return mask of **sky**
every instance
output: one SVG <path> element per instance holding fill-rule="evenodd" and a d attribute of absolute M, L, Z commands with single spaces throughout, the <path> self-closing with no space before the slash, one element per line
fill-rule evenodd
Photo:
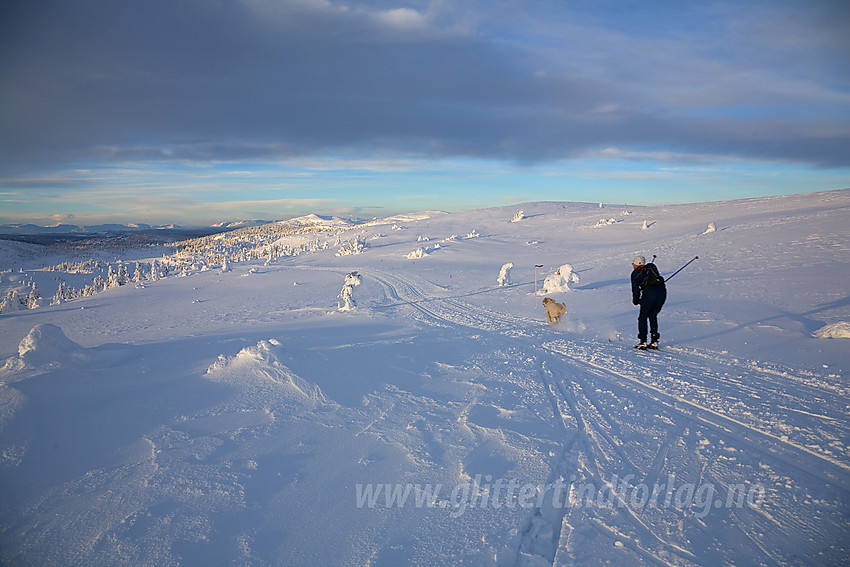
<path fill-rule="evenodd" d="M 839 1 L 423 0 L 6 0 L 0 4 L 0 222 L 64 223 L 135 222 L 191 225 L 245 219 L 281 219 L 312 213 L 367 218 L 421 210 L 455 211 L 544 200 L 646 204 L 694 202 L 850 188 L 850 2 Z"/>

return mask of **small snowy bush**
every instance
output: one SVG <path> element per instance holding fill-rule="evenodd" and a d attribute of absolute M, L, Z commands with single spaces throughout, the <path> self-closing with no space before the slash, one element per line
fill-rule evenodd
<path fill-rule="evenodd" d="M 716 232 L 716 227 L 715 223 L 712 222 L 708 224 L 707 228 L 704 232 L 703 234 L 707 234 L 711 233 Z"/>
<path fill-rule="evenodd" d="M 351 272 L 345 276 L 344 285 L 339 295 L 341 300 L 338 304 L 338 309 L 341 311 L 349 311 L 355 308 L 356 306 L 353 296 L 353 288 L 359 285 L 361 281 L 360 275 L 356 272 Z"/>
<path fill-rule="evenodd" d="M 428 254 L 424 248 L 419 248 L 414 251 L 407 254 L 406 258 L 409 259 L 418 259 L 423 257 Z"/>
<path fill-rule="evenodd" d="M 24 301 L 25 308 L 32 309 L 36 309 L 40 307 L 42 303 L 42 299 L 40 294 L 34 281 L 30 290 Z"/>
<path fill-rule="evenodd" d="M 343 243 L 338 250 L 336 256 L 354 255 L 361 254 L 366 249 L 367 245 L 366 241 L 362 239 L 358 236 Z"/>
<path fill-rule="evenodd" d="M 523 210 L 519 210 L 514 216 L 511 222 L 517 222 L 522 220 L 526 218 Z"/>
<path fill-rule="evenodd" d="M 510 271 L 513 267 L 513 263 L 508 262 L 502 266 L 497 280 L 498 285 L 501 286 L 511 285 L 510 275 Z"/>
<path fill-rule="evenodd" d="M 8 292 L 4 300 L 0 304 L 0 313 L 5 313 L 27 309 L 25 303 L 26 299 L 25 297 L 21 297 L 17 289 Z"/>
<path fill-rule="evenodd" d="M 546 277 L 543 284 L 543 288 L 538 292 L 538 296 L 556 292 L 566 292 L 572 290 L 574 285 L 579 283 L 579 277 L 577 273 L 573 272 L 573 267 L 569 264 L 564 264 L 553 274 Z"/>

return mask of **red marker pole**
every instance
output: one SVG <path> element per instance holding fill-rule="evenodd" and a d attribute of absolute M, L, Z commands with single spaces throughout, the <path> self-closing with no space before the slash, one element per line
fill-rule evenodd
<path fill-rule="evenodd" d="M 538 282 L 537 273 L 537 268 L 541 268 L 544 266 L 542 265 L 534 265 L 535 281 L 534 291 L 533 296 L 533 304 L 536 309 L 537 286 L 537 280 Z"/>

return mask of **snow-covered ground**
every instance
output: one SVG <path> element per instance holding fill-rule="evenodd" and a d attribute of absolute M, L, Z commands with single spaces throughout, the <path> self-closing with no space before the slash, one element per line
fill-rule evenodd
<path fill-rule="evenodd" d="M 785 197 L 658 207 L 536 202 L 456 214 L 424 213 L 355 225 L 331 222 L 305 234 L 269 234 L 270 225 L 200 242 L 160 262 L 182 267 L 154 281 L 144 277 L 89 296 L 0 314 L 0 563 L 12 565 L 720 565 L 833 565 L 850 563 L 850 422 L 850 233 L 850 190 Z M 636 317 L 628 281 L 634 255 L 655 256 L 666 276 L 696 256 L 700 257 L 668 283 L 669 299 L 661 314 L 661 351 L 635 351 Z M 81 288 L 93 274 L 38 270 L 63 262 L 54 249 L 1 241 L 0 291 L 37 284 L 43 298 L 50 298 L 61 280 Z M 550 296 L 568 308 L 558 325 L 549 325 L 535 287 L 568 263 L 571 283 Z M 342 312 L 345 275 L 357 271 L 361 283 L 349 287 L 353 308 Z M 144 260 L 145 250 L 129 250 L 123 258 L 98 257 L 102 262 Z M 496 282 L 508 262 L 510 284 Z M 239 261 L 215 265 L 230 253 Z"/>

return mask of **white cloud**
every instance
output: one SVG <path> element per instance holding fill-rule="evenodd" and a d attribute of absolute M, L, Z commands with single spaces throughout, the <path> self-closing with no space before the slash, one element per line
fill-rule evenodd
<path fill-rule="evenodd" d="M 426 27 L 428 23 L 426 18 L 420 13 L 414 10 L 407 8 L 399 8 L 377 13 L 377 18 L 382 22 L 393 27 L 410 29 L 411 28 L 422 28 Z"/>

